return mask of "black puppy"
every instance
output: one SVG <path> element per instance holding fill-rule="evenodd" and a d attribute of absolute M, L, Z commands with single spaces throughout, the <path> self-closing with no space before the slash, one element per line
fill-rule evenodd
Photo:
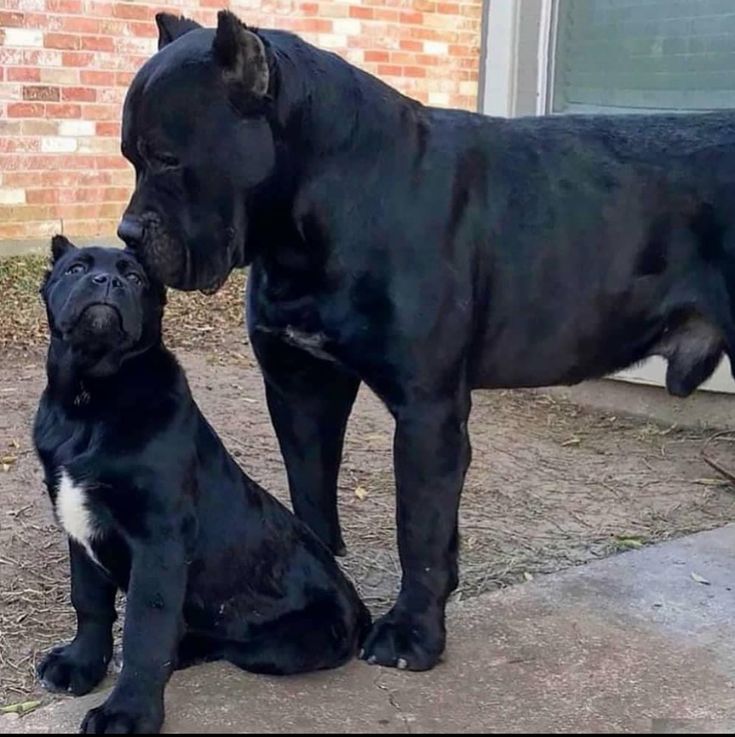
<path fill-rule="evenodd" d="M 83 695 L 103 679 L 112 653 L 115 591 L 127 591 L 122 672 L 108 700 L 85 717 L 82 732 L 157 732 L 164 719 L 163 691 L 172 670 L 198 661 L 223 659 L 257 673 L 287 674 L 339 666 L 352 656 L 370 623 L 368 612 L 324 545 L 296 518 L 241 471 L 194 403 L 182 369 L 161 341 L 165 289 L 150 281 L 131 252 L 101 248 L 78 249 L 59 235 L 52 242 L 53 264 L 42 287 L 51 335 L 47 366 L 48 382 L 36 418 L 34 439 L 56 515 L 69 537 L 72 599 L 79 625 L 73 643 L 48 652 L 37 672 L 46 687 Z"/>

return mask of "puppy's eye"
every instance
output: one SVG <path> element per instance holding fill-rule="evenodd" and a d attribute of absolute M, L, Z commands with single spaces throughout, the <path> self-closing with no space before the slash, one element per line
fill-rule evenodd
<path fill-rule="evenodd" d="M 143 283 L 141 277 L 137 273 L 133 272 L 129 272 L 126 276 L 127 280 L 137 285 L 141 285 Z"/>
<path fill-rule="evenodd" d="M 70 266 L 65 273 L 67 275 L 71 275 L 78 274 L 86 272 L 87 268 L 83 263 L 77 263 Z"/>

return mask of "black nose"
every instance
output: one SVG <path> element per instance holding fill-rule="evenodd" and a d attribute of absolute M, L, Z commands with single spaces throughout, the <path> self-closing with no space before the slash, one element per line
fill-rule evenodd
<path fill-rule="evenodd" d="M 125 215 L 120 223 L 117 232 L 118 237 L 125 242 L 128 247 L 134 248 L 142 243 L 143 235 L 143 227 L 139 219 L 133 216 Z"/>
<path fill-rule="evenodd" d="M 122 281 L 119 277 L 101 273 L 99 274 L 95 274 L 92 278 L 93 283 L 100 285 L 110 282 L 113 288 L 118 288 L 122 286 Z"/>

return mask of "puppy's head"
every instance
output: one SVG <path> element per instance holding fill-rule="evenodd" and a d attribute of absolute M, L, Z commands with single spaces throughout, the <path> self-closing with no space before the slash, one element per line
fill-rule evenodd
<path fill-rule="evenodd" d="M 150 280 L 134 253 L 127 250 L 100 247 L 78 248 L 62 235 L 52 238 L 50 266 L 41 288 L 52 339 L 62 344 L 74 358 L 75 367 L 85 375 L 99 377 L 113 375 L 126 359 L 142 352 L 160 341 L 162 315 L 165 302 L 165 290 L 161 285 Z"/>

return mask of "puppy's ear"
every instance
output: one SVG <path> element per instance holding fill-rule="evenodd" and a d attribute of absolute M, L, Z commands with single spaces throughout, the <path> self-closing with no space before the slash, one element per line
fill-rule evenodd
<path fill-rule="evenodd" d="M 161 12 L 155 15 L 156 24 L 159 32 L 158 49 L 159 50 L 186 33 L 193 30 L 202 28 L 202 26 L 195 21 L 182 16 L 180 17 L 169 13 Z"/>
<path fill-rule="evenodd" d="M 226 81 L 238 95 L 244 95 L 251 98 L 262 99 L 267 95 L 269 83 L 269 72 L 265 46 L 261 38 L 238 19 L 234 14 L 226 9 L 218 12 L 218 22 L 213 47 L 214 58 L 221 67 Z"/>
<path fill-rule="evenodd" d="M 72 243 L 63 235 L 58 234 L 53 236 L 51 242 L 51 251 L 52 263 L 55 263 L 64 255 L 72 251 L 78 250 L 76 246 Z"/>

